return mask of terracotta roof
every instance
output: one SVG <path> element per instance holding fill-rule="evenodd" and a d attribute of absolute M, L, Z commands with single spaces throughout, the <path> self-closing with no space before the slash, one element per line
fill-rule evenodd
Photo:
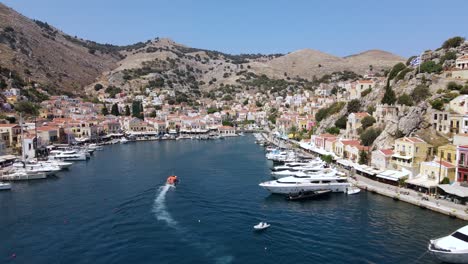
<path fill-rule="evenodd" d="M 452 164 L 448 162 L 444 161 L 436 161 L 436 163 L 440 164 L 445 167 L 448 168 L 455 168 L 455 165 Z"/>
<path fill-rule="evenodd" d="M 0 127 L 13 127 L 18 126 L 18 124 L 0 124 Z"/>
<path fill-rule="evenodd" d="M 322 134 L 320 134 L 319 137 L 326 138 L 336 138 L 336 136 L 332 134 L 326 133 Z"/>
<path fill-rule="evenodd" d="M 468 55 L 464 55 L 462 56 L 456 59 L 459 60 L 468 60 Z"/>
<path fill-rule="evenodd" d="M 351 145 L 355 146 L 360 145 L 360 141 L 358 140 L 342 140 L 341 142 L 345 145 Z"/>
<path fill-rule="evenodd" d="M 230 130 L 235 129 L 233 127 L 229 126 L 223 126 L 219 127 L 219 129 L 224 130 Z"/>
<path fill-rule="evenodd" d="M 391 149 L 380 149 L 382 150 L 378 150 L 384 154 L 384 155 L 389 156 L 393 155 L 393 150 Z"/>
<path fill-rule="evenodd" d="M 359 80 L 356 82 L 361 83 L 374 83 L 374 81 L 370 80 Z"/>
<path fill-rule="evenodd" d="M 413 143 L 425 143 L 425 141 L 419 138 L 415 137 L 405 137 L 401 140 Z"/>

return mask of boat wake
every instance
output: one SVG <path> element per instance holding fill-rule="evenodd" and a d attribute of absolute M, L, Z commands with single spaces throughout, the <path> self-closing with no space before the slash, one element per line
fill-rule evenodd
<path fill-rule="evenodd" d="M 166 185 L 161 186 L 158 191 L 159 191 L 154 201 L 154 203 L 152 211 L 157 219 L 157 220 L 166 222 L 170 227 L 176 228 L 177 223 L 172 217 L 169 213 L 166 208 L 165 201 L 167 192 L 172 188 L 174 187 L 174 186 L 166 184 Z"/>
<path fill-rule="evenodd" d="M 154 200 L 152 211 L 157 220 L 166 222 L 168 226 L 176 230 L 180 235 L 183 241 L 196 247 L 205 252 L 208 257 L 213 258 L 216 264 L 224 264 L 233 263 L 234 257 L 230 255 L 219 256 L 220 251 L 224 251 L 217 248 L 220 246 L 215 246 L 210 243 L 201 241 L 202 239 L 195 237 L 192 232 L 183 228 L 178 225 L 177 221 L 175 221 L 167 210 L 165 202 L 167 193 L 171 188 L 176 188 L 172 185 L 166 184 L 158 188 L 159 189 L 156 196 Z"/>

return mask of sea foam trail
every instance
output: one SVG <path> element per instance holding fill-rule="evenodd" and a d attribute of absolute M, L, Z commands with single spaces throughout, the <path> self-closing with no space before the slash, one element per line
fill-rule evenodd
<path fill-rule="evenodd" d="M 154 201 L 153 208 L 152 212 L 154 213 L 156 218 L 161 221 L 164 221 L 171 227 L 176 229 L 177 223 L 172 217 L 169 213 L 166 208 L 165 201 L 166 195 L 169 190 L 172 186 L 168 184 L 164 185 L 159 188 L 159 192 Z"/>
<path fill-rule="evenodd" d="M 185 229 L 180 227 L 167 210 L 165 202 L 166 197 L 167 193 L 173 186 L 167 184 L 159 187 L 158 192 L 154 201 L 152 212 L 153 212 L 157 220 L 166 222 L 168 226 L 175 229 L 181 236 L 183 241 L 196 247 L 205 252 L 208 257 L 214 258 L 214 262 L 217 264 L 226 264 L 230 263 L 234 260 L 234 256 L 226 255 L 219 257 L 219 251 L 218 246 L 213 246 L 211 243 L 201 242 L 199 238 L 194 237 L 192 233 Z"/>

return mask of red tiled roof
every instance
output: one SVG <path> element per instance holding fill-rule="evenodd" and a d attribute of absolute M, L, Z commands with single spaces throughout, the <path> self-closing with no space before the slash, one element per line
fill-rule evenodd
<path fill-rule="evenodd" d="M 374 81 L 370 80 L 359 80 L 356 82 L 361 83 L 374 83 Z"/>
<path fill-rule="evenodd" d="M 415 143 L 425 143 L 425 141 L 419 138 L 415 137 L 404 137 L 403 140 L 408 142 Z"/>
<path fill-rule="evenodd" d="M 455 168 L 455 165 L 452 164 L 448 162 L 444 161 L 436 161 L 436 163 L 440 164 L 445 167 L 448 168 Z"/>
<path fill-rule="evenodd" d="M 391 149 L 381 149 L 380 152 L 382 152 L 384 155 L 389 156 L 393 155 L 393 150 Z"/>
<path fill-rule="evenodd" d="M 353 114 L 356 116 L 362 118 L 368 116 L 370 116 L 369 113 L 365 112 L 358 112 Z"/>
<path fill-rule="evenodd" d="M 0 127 L 13 127 L 18 126 L 18 124 L 0 124 Z"/>
<path fill-rule="evenodd" d="M 464 55 L 462 56 L 456 59 L 459 60 L 468 60 L 468 55 Z"/>

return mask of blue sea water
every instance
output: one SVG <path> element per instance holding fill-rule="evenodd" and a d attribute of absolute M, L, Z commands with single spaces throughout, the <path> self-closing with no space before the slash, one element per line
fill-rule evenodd
<path fill-rule="evenodd" d="M 445 235 L 462 226 L 465 222 L 374 194 L 362 192 L 358 195 L 333 194 L 329 197 L 305 202 L 287 202 L 280 196 L 273 196 L 259 187 L 257 183 L 269 179 L 270 162 L 265 159 L 263 148 L 254 144 L 254 137 L 246 136 L 227 140 L 143 142 L 107 146 L 87 162 L 76 162 L 69 171 L 61 172 L 56 178 L 26 183 L 15 183 L 11 192 L 0 192 L 0 263 L 91 263 L 95 264 L 106 263 L 439 263 L 425 251 L 429 239 Z M 165 187 L 165 179 L 172 174 L 178 175 L 182 182 L 175 188 Z M 271 227 L 260 233 L 253 232 L 252 226 L 261 221 L 271 222 Z"/>

